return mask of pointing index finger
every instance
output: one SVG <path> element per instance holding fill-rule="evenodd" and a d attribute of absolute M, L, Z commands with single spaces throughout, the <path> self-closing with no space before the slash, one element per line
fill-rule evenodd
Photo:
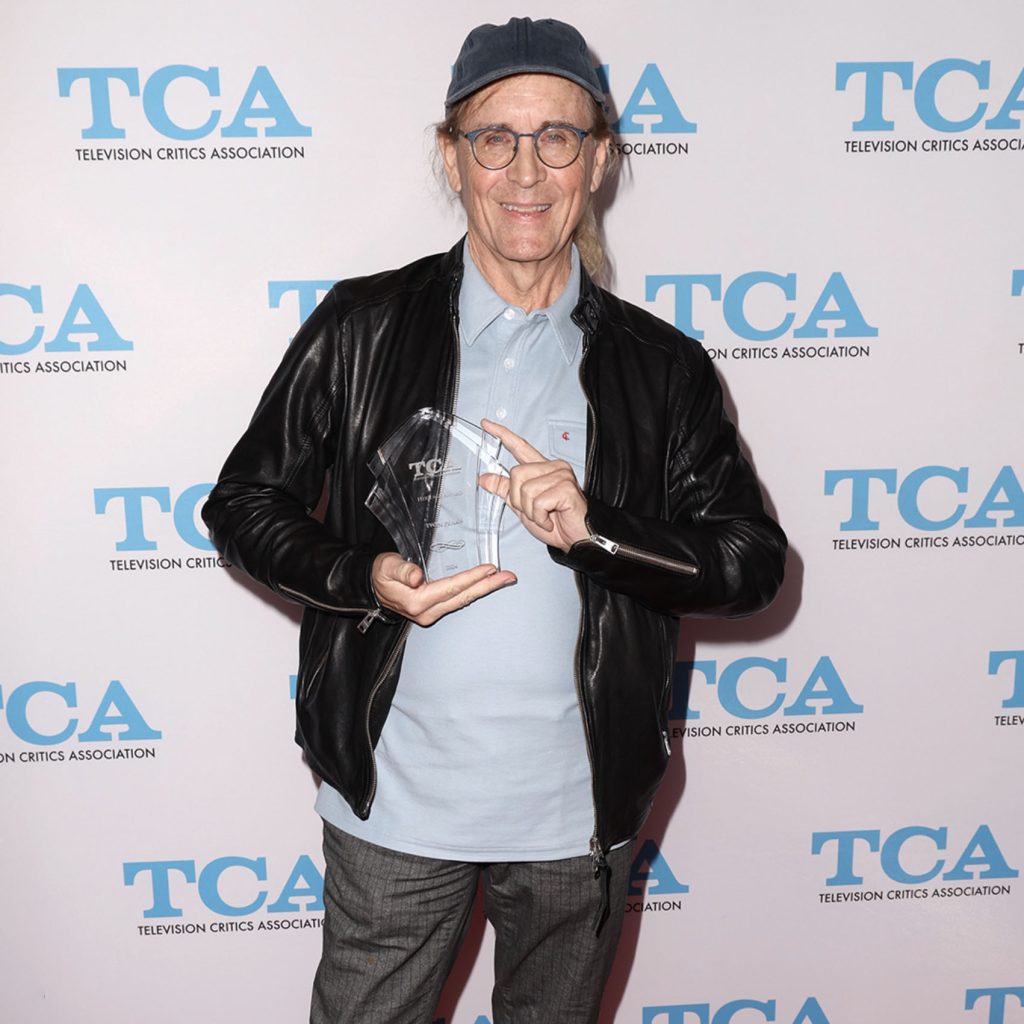
<path fill-rule="evenodd" d="M 547 461 L 546 457 L 521 436 L 507 428 L 487 419 L 483 419 L 480 423 L 486 432 L 498 438 L 504 446 L 519 463 Z"/>

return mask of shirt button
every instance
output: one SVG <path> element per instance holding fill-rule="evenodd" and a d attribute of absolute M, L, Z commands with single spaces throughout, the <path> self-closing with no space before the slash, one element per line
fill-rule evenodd
<path fill-rule="evenodd" d="M 497 419 L 502 420 L 506 419 L 507 413 L 507 409 L 503 406 L 497 408 L 495 412 Z"/>
<path fill-rule="evenodd" d="M 514 309 L 509 307 L 504 310 L 504 314 L 505 319 L 510 320 L 515 319 L 516 313 Z"/>
<path fill-rule="evenodd" d="M 512 358 L 506 358 L 503 363 L 504 367 L 507 371 L 511 371 L 515 365 L 515 360 Z"/>

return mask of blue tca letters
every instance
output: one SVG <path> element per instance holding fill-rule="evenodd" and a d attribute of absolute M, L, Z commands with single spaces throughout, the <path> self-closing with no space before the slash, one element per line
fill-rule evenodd
<path fill-rule="evenodd" d="M 896 495 L 896 514 L 901 522 L 916 530 L 932 532 L 947 530 L 958 525 L 966 529 L 990 529 L 998 527 L 1024 527 L 1024 489 L 1012 465 L 1002 466 L 991 480 L 966 466 L 956 467 L 929 465 L 902 472 L 895 468 L 828 469 L 823 476 L 825 496 L 848 495 L 849 500 L 847 517 L 839 523 L 839 531 L 878 531 L 882 523 L 879 494 Z M 957 496 L 970 496 L 970 502 L 959 501 Z M 884 514 L 891 517 L 891 501 Z"/>
<path fill-rule="evenodd" d="M 270 70 L 262 65 L 254 69 L 242 96 L 230 115 L 214 101 L 221 97 L 221 73 L 218 67 L 200 67 L 184 64 L 162 66 L 143 77 L 138 67 L 63 67 L 57 69 L 59 97 L 66 98 L 85 94 L 91 123 L 81 129 L 81 138 L 88 140 L 125 139 L 127 134 L 119 115 L 132 100 L 141 100 L 142 113 L 151 128 L 165 138 L 184 141 L 202 139 L 216 132 L 222 139 L 253 138 L 261 134 L 268 138 L 298 138 L 312 136 L 312 127 L 299 121 Z M 168 95 L 182 89 L 203 90 L 211 101 L 206 118 L 199 123 L 181 123 L 169 110 Z"/>
<path fill-rule="evenodd" d="M 642 1024 L 759 1024 L 831 1024 L 816 997 L 808 997 L 802 1004 L 794 1017 L 778 1009 L 776 1000 L 736 999 L 717 1006 L 710 1003 L 693 1003 L 643 1007 Z M 485 1015 L 479 1015 L 472 1024 L 492 1024 L 491 1018 Z M 432 1024 L 451 1024 L 444 1018 L 436 1018 Z M 751 1016 L 754 1012 L 761 1016 Z"/>
<path fill-rule="evenodd" d="M 647 63 L 620 111 L 619 118 L 610 126 L 613 133 L 628 136 L 647 133 L 656 134 L 692 134 L 697 132 L 697 124 L 684 115 L 659 66 L 654 63 Z M 606 92 L 610 92 L 611 72 L 609 65 L 601 65 L 596 69 Z"/>
<path fill-rule="evenodd" d="M 1024 708 L 1024 650 L 989 651 L 988 672 L 989 676 L 997 676 L 1004 680 L 1010 678 L 1012 685 L 1011 692 L 1001 703 L 1002 708 L 1007 709 Z M 1007 664 L 1011 665 L 1009 669 L 1002 668 Z"/>
<path fill-rule="evenodd" d="M 72 681 L 62 683 L 46 680 L 29 681 L 7 689 L 0 687 L 0 710 L 12 735 L 24 743 L 39 747 L 53 747 L 73 740 L 80 743 L 140 742 L 162 739 L 162 733 L 150 725 L 121 681 L 112 679 L 100 697 L 96 699 L 94 688 L 90 687 L 80 694 L 78 685 Z"/>
<path fill-rule="evenodd" d="M 298 309 L 298 325 L 301 326 L 309 317 L 337 279 L 293 279 L 285 280 L 268 281 L 268 302 L 271 309 L 280 309 L 285 296 L 295 295 Z"/>
<path fill-rule="evenodd" d="M 805 999 L 794 1015 L 778 1000 L 738 999 L 717 1006 L 709 1003 L 695 1003 L 644 1007 L 642 1024 L 740 1024 L 755 1024 L 759 1021 L 769 1024 L 833 1024 L 818 999 L 812 996 Z M 1009 1024 L 1017 1017 L 1008 1015 L 1008 1007 L 1024 1007 L 1024 987 L 1018 986 L 967 989 L 963 1008 L 967 1011 L 987 1011 L 987 1015 L 971 1014 L 980 1024 Z M 485 1018 L 482 1024 L 491 1024 Z"/>
<path fill-rule="evenodd" d="M 1011 1016 L 1007 1014 L 1008 1007 L 1024 1008 L 1024 985 L 1015 987 L 996 987 L 968 989 L 965 994 L 965 1010 L 988 1011 L 987 1016 L 972 1014 L 973 1018 L 981 1024 L 1009 1024 L 1021 1018 L 1015 1011 Z"/>
<path fill-rule="evenodd" d="M 805 999 L 794 1014 L 792 1008 L 782 1009 L 776 999 L 763 1000 L 748 998 L 735 999 L 717 1006 L 710 1003 L 693 1003 L 643 1007 L 642 1024 L 742 1024 L 826 1024 L 832 1024 L 817 998 L 810 996 Z"/>
<path fill-rule="evenodd" d="M 676 663 L 673 675 L 673 689 L 669 719 L 701 720 L 701 711 L 687 704 L 703 703 L 704 688 L 693 689 L 692 683 L 699 676 L 716 694 L 719 705 L 728 715 L 741 720 L 764 719 L 780 713 L 784 716 L 847 715 L 863 713 L 865 707 L 854 699 L 830 656 L 820 656 L 806 675 L 801 671 L 791 675 L 788 658 L 771 659 L 752 655 L 729 662 L 706 660 Z"/>
<path fill-rule="evenodd" d="M 790 335 L 793 339 L 854 338 L 873 338 L 878 336 L 878 328 L 867 321 L 843 273 L 836 271 L 831 273 L 822 285 L 812 284 L 810 293 L 805 282 L 801 288 L 796 272 L 780 273 L 764 270 L 742 273 L 730 281 L 725 281 L 721 273 L 651 274 L 645 277 L 645 301 L 653 303 L 664 289 L 671 295 L 673 306 L 673 324 L 682 332 L 697 340 L 704 340 L 704 330 L 697 322 L 695 312 L 695 295 L 720 305 L 725 325 L 734 336 L 751 342 L 768 342 Z M 752 322 L 747 307 L 748 298 L 756 288 L 761 295 L 790 304 L 796 302 L 799 312 L 787 311 L 774 323 Z M 809 295 L 815 296 L 808 304 Z"/>
<path fill-rule="evenodd" d="M 84 283 L 78 284 L 66 303 L 62 295 L 47 295 L 45 305 L 42 287 L 38 284 L 26 285 L 0 281 L 0 312 L 7 310 L 10 321 L 5 315 L 3 331 L 12 330 L 6 324 L 24 321 L 28 332 L 21 336 L 0 336 L 0 357 L 22 356 L 42 345 L 46 353 L 79 353 L 83 347 L 90 352 L 124 352 L 133 350 L 133 342 L 123 336 L 105 310 L 91 287 Z M 58 309 L 59 323 L 53 328 L 54 314 Z"/>
<path fill-rule="evenodd" d="M 179 539 L 190 547 L 204 551 L 214 551 L 214 545 L 197 524 L 197 511 L 212 489 L 212 483 L 201 483 L 190 486 L 174 497 L 169 487 L 107 487 L 94 489 L 94 510 L 97 515 L 120 516 L 125 535 L 114 544 L 118 552 L 156 551 L 159 545 L 147 531 L 159 516 L 170 514 L 174 532 Z"/>
<path fill-rule="evenodd" d="M 864 886 L 867 867 L 877 868 L 892 882 L 905 885 L 921 885 L 940 877 L 944 881 L 967 881 L 1017 878 L 1020 871 L 1010 866 L 990 827 L 982 823 L 965 841 L 961 838 L 950 847 L 950 828 L 912 825 L 897 829 L 885 837 L 879 829 L 858 829 L 814 832 L 811 841 L 811 854 L 833 861 L 834 869 L 825 882 L 827 887 Z M 956 858 L 941 855 L 951 853 Z M 916 868 L 907 865 L 912 860 Z"/>
<path fill-rule="evenodd" d="M 843 61 L 836 64 L 835 89 L 842 92 L 858 90 L 863 97 L 863 113 L 850 125 L 854 132 L 886 132 L 895 130 L 896 121 L 885 113 L 891 112 L 893 104 L 886 104 L 886 99 L 899 91 L 912 92 L 914 112 L 919 123 L 935 131 L 946 133 L 964 132 L 980 124 L 988 131 L 1013 131 L 1021 128 L 1019 113 L 1024 110 L 1024 68 L 1019 72 L 1006 94 L 988 95 L 992 76 L 991 61 L 951 57 L 922 66 L 911 61 Z M 955 116 L 954 109 L 961 114 L 969 105 L 965 97 L 977 97 L 978 101 L 966 116 Z M 939 95 L 950 107 L 940 109 Z"/>
<path fill-rule="evenodd" d="M 323 875 L 308 854 L 298 856 L 285 879 L 275 879 L 274 887 L 268 887 L 269 871 L 267 857 L 221 856 L 201 865 L 194 860 L 140 861 L 123 863 L 123 885 L 142 890 L 149 905 L 143 912 L 144 919 L 181 918 L 185 912 L 182 904 L 197 896 L 202 906 L 215 914 L 226 917 L 244 917 L 262 910 L 269 914 L 323 912 Z"/>

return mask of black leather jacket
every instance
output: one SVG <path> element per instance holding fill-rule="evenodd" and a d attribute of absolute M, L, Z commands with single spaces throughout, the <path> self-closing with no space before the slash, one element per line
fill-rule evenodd
<path fill-rule="evenodd" d="M 373 752 L 398 684 L 408 622 L 380 616 L 369 578 L 374 556 L 395 544 L 363 503 L 374 482 L 367 465 L 374 449 L 415 410 L 428 406 L 452 410 L 458 378 L 457 312 L 462 243 L 445 255 L 428 257 L 396 271 L 339 282 L 297 334 L 205 505 L 203 516 L 223 556 L 277 593 L 303 605 L 297 697 L 297 738 L 314 770 L 340 792 L 362 818 L 370 813 L 377 783 Z M 764 511 L 758 483 L 738 449 L 734 428 L 723 414 L 720 388 L 709 359 L 700 346 L 660 320 L 596 287 L 585 275 L 573 318 L 583 331 L 582 384 L 588 406 L 585 490 L 593 538 L 550 556 L 576 573 L 581 599 L 576 678 L 592 772 L 596 827 L 590 845 L 595 857 L 639 831 L 669 756 L 667 719 L 679 616 L 687 614 L 747 614 L 769 603 L 781 581 L 787 540 Z M 311 518 L 327 480 L 324 522 Z"/>

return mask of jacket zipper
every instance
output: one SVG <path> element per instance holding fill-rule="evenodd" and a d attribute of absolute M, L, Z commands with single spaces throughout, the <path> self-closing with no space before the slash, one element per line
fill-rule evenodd
<path fill-rule="evenodd" d="M 370 718 L 373 704 L 377 694 L 394 665 L 398 655 L 402 649 L 411 626 L 411 621 L 406 620 L 386 661 L 374 684 L 367 701 L 364 728 L 370 754 L 371 768 L 371 784 L 369 793 L 362 806 L 363 814 L 367 816 L 374 800 L 377 786 L 377 775 L 375 754 L 370 731 Z"/>
<path fill-rule="evenodd" d="M 600 933 L 610 914 L 610 869 L 599 837 L 598 808 L 595 791 L 596 771 L 590 722 L 588 718 L 582 680 L 582 664 L 583 642 L 586 625 L 586 601 L 581 574 L 574 573 L 580 600 L 580 627 L 577 639 L 575 666 L 575 681 L 591 775 L 591 794 L 594 817 L 594 828 L 588 844 L 594 879 L 600 887 L 600 900 L 594 926 L 596 935 Z M 591 475 L 593 451 L 596 447 L 597 421 L 591 400 L 584 381 L 584 369 L 589 350 L 588 340 L 585 334 L 578 374 L 588 413 L 588 421 L 593 427 L 586 454 L 584 470 L 584 487 L 588 486 Z"/>
<path fill-rule="evenodd" d="M 348 608 L 329 605 L 315 600 L 301 592 L 280 583 L 278 588 L 282 593 L 299 601 L 322 610 L 340 614 L 362 612 L 368 611 L 363 607 Z"/>
<path fill-rule="evenodd" d="M 598 835 L 597 804 L 593 789 L 595 769 L 591 732 L 587 716 L 582 684 L 582 645 L 585 622 L 584 615 L 585 598 L 580 576 L 577 572 L 576 579 L 581 605 L 581 623 L 577 643 L 575 671 L 577 694 L 583 724 L 592 782 L 591 794 L 594 811 L 594 831 L 588 844 L 595 878 L 605 882 L 597 927 L 599 931 L 607 915 L 607 874 L 609 867 Z M 592 532 L 589 537 L 577 543 L 592 543 L 611 554 L 694 577 L 699 571 L 697 566 L 642 550 L 633 546 L 616 542 Z M 580 384 L 587 406 L 589 420 L 593 427 L 586 455 L 584 474 L 584 489 L 590 482 L 593 450 L 596 446 L 597 422 L 592 403 L 584 379 L 584 369 L 589 348 L 585 337 L 579 372 Z M 588 530 L 592 528 L 587 520 Z"/>
<path fill-rule="evenodd" d="M 612 555 L 619 555 L 624 558 L 670 571 L 690 576 L 696 576 L 699 572 L 698 567 L 691 563 L 684 562 L 641 549 L 631 545 L 616 542 L 598 534 L 592 534 L 587 538 L 579 543 L 590 543 L 600 547 Z"/>
<path fill-rule="evenodd" d="M 406 620 L 386 661 L 371 690 L 367 701 L 364 728 L 370 756 L 371 772 L 371 783 L 368 795 L 362 806 L 363 815 L 368 816 L 375 796 L 378 781 L 376 759 L 370 731 L 370 718 L 375 699 L 383 683 L 393 667 L 399 653 L 403 648 L 412 624 L 410 620 Z M 443 411 L 453 415 L 458 393 L 461 365 L 459 354 L 459 325 L 453 299 L 457 280 L 452 283 L 449 295 L 449 311 L 451 319 L 453 343 L 453 358 L 455 366 L 454 380 L 449 407 Z M 363 619 L 358 628 L 361 633 L 365 633 L 376 618 L 380 617 L 380 609 L 374 609 Z"/>
<path fill-rule="evenodd" d="M 602 871 L 608 869 L 598 834 L 598 807 L 594 790 L 596 775 L 592 734 L 587 712 L 582 680 L 582 662 L 583 640 L 586 623 L 586 599 L 580 573 L 574 573 L 580 604 L 580 624 L 578 632 L 575 655 L 574 673 L 578 703 L 580 710 L 591 776 L 591 796 L 594 815 L 594 829 L 589 841 L 589 851 L 593 866 L 595 878 L 599 878 Z M 584 487 L 588 486 L 591 474 L 593 453 L 596 443 L 597 421 L 584 379 L 584 369 L 590 346 L 585 335 L 578 373 L 581 389 L 587 405 L 588 417 L 593 428 L 585 456 L 584 477 Z"/>

